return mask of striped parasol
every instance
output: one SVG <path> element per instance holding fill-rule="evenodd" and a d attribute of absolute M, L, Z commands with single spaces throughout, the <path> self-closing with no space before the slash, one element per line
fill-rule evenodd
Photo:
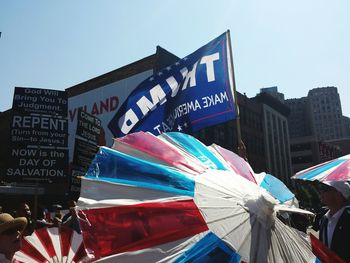
<path fill-rule="evenodd" d="M 24 237 L 22 241 L 22 249 L 14 254 L 14 262 L 19 263 L 39 263 L 43 262 L 62 263 L 85 262 L 89 262 L 83 243 L 82 236 L 69 228 L 42 228 L 37 230 L 30 236 Z"/>
<path fill-rule="evenodd" d="M 292 178 L 307 181 L 318 181 L 322 182 L 337 181 L 350 181 L 350 155 L 346 155 L 335 159 L 306 169 L 299 172 L 295 174 Z"/>
<path fill-rule="evenodd" d="M 295 230 L 285 225 L 275 215 L 282 203 L 260 186 L 250 166 L 241 158 L 216 147 L 207 147 L 191 136 L 179 133 L 169 133 L 156 137 L 147 133 L 136 133 L 116 140 L 113 149 L 101 147 L 82 182 L 81 195 L 78 202 L 80 222 L 84 243 L 90 257 L 99 262 L 190 262 L 315 262 L 316 258 L 312 253 L 310 243 Z"/>

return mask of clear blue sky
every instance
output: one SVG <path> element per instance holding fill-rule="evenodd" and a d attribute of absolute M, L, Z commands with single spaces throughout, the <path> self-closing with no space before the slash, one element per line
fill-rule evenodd
<path fill-rule="evenodd" d="M 337 86 L 341 98 L 343 114 L 350 117 L 350 105 L 347 101 L 350 97 L 350 0 L 296 0 L 292 1 L 270 0 L 171 0 L 124 0 L 35 1 L 4 0 L 0 1 L 0 30 L 2 34 L 0 41 L 0 112 L 9 109 L 12 104 L 14 86 L 56 89 L 62 90 L 155 53 L 157 44 L 180 57 L 184 57 L 227 30 L 231 32 L 237 90 L 251 97 L 256 95 L 262 87 L 277 86 L 280 92 L 284 93 L 286 98 L 295 98 L 306 96 L 309 89 L 326 86 Z"/>

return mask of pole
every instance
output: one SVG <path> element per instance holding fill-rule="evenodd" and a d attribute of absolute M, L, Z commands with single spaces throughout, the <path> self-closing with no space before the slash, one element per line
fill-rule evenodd
<path fill-rule="evenodd" d="M 228 40 L 230 56 L 230 63 L 232 71 L 232 83 L 233 93 L 235 101 L 235 105 L 236 115 L 236 121 L 237 137 L 238 153 L 242 158 L 247 159 L 245 151 L 245 147 L 243 142 L 241 138 L 241 134 L 240 119 L 239 113 L 238 100 L 236 88 L 235 77 L 234 71 L 233 56 L 231 43 L 230 30 L 227 30 Z"/>
<path fill-rule="evenodd" d="M 38 186 L 38 181 L 36 181 L 35 187 L 34 204 L 33 212 L 32 217 L 34 229 L 36 228 L 37 217 L 38 209 L 38 190 L 39 184 Z"/>

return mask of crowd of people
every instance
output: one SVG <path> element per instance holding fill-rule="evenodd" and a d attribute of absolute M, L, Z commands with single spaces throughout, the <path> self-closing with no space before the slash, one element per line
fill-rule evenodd
<path fill-rule="evenodd" d="M 21 250 L 21 238 L 24 236 L 29 236 L 37 229 L 45 227 L 67 227 L 71 228 L 80 234 L 80 230 L 76 208 L 76 203 L 73 199 L 68 202 L 68 212 L 64 214 L 62 212 L 62 206 L 58 205 L 52 207 L 52 212 L 48 214 L 47 209 L 43 209 L 34 220 L 31 209 L 27 202 L 23 202 L 19 203 L 16 209 L 11 211 L 3 211 L 2 205 L 0 208 L 0 263 L 7 262 L 11 262 L 12 258 L 16 251 Z"/>
<path fill-rule="evenodd" d="M 344 260 L 344 262 L 350 262 L 350 250 L 346 241 L 350 235 L 350 208 L 349 204 L 350 196 L 350 186 L 348 182 L 340 181 L 334 181 L 332 182 L 322 183 L 318 182 L 316 186 L 321 202 L 326 206 L 316 217 L 313 223 L 313 229 L 319 233 L 319 240 L 331 251 Z M 20 250 L 21 246 L 21 237 L 31 235 L 35 229 L 46 227 L 70 227 L 80 234 L 80 230 L 75 201 L 68 201 L 69 211 L 63 215 L 61 206 L 57 205 L 53 207 L 53 216 L 48 217 L 48 213 L 44 210 L 39 214 L 36 220 L 33 219 L 31 210 L 28 204 L 24 202 L 20 203 L 15 211 L 8 213 L 4 212 L 0 205 L 0 262 L 11 262 L 11 259 L 16 251 Z M 299 216 L 292 215 L 297 217 L 292 220 L 291 226 L 305 232 L 312 222 L 305 223 Z"/>

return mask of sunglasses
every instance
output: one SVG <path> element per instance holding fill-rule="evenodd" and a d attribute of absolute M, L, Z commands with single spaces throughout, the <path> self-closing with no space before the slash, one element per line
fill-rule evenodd
<path fill-rule="evenodd" d="M 8 229 L 2 232 L 2 235 L 6 235 L 11 236 L 9 235 L 14 235 L 14 234 L 22 231 L 22 229 L 18 228 L 12 228 Z"/>
<path fill-rule="evenodd" d="M 317 186 L 317 190 L 320 192 L 327 192 L 333 189 L 334 188 L 325 184 L 320 184 Z"/>

